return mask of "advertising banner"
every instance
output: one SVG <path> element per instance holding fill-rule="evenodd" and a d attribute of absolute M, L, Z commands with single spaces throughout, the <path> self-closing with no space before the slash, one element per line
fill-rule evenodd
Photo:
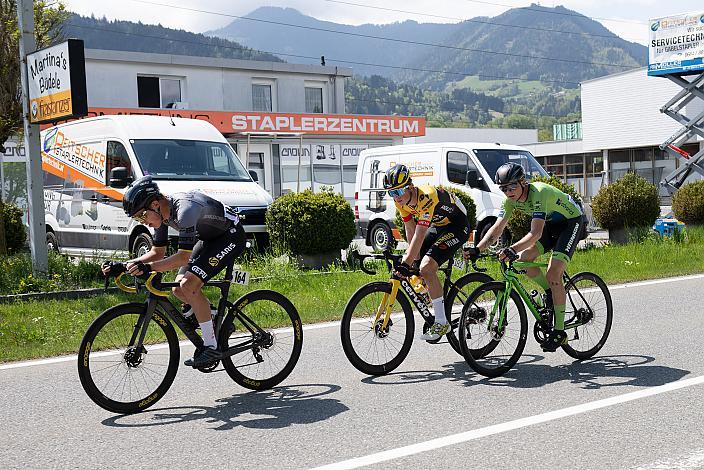
<path fill-rule="evenodd" d="M 83 40 L 70 39 L 65 42 L 27 55 L 27 68 L 30 118 L 30 122 L 35 124 L 44 123 L 70 118 L 86 116 L 88 112 L 87 105 L 84 51 Z"/>
<path fill-rule="evenodd" d="M 704 71 L 704 9 L 699 12 L 672 16 L 650 20 L 648 75 L 654 76 L 679 73 L 684 74 L 695 73 Z"/>

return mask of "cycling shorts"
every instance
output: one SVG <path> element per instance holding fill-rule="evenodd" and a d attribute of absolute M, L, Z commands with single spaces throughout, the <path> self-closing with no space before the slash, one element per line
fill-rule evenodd
<path fill-rule="evenodd" d="M 229 265 L 233 263 L 235 258 L 243 252 L 246 246 L 246 237 L 245 232 L 241 224 L 237 223 L 227 230 L 221 235 L 211 240 L 199 240 L 194 247 L 192 254 L 187 265 L 182 267 L 179 271 L 179 275 L 191 272 L 205 283 Z"/>
<path fill-rule="evenodd" d="M 468 239 L 470 230 L 468 224 L 454 223 L 440 227 L 431 227 L 426 234 L 420 252 L 422 256 L 428 256 L 433 259 L 440 265 L 452 258 L 457 251 Z"/>
<path fill-rule="evenodd" d="M 552 258 L 560 260 L 568 264 L 586 227 L 587 222 L 585 216 L 581 216 L 554 223 L 546 223 L 543 229 L 542 236 L 536 244 L 537 249 L 541 255 L 552 249 Z"/>

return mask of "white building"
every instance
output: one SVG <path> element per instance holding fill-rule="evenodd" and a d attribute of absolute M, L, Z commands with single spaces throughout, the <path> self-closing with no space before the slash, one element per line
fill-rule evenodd
<path fill-rule="evenodd" d="M 682 126 L 674 120 L 660 112 L 660 108 L 682 89 L 666 78 L 648 76 L 646 67 L 593 79 L 582 83 L 581 99 L 583 140 L 548 142 L 526 145 L 547 170 L 574 184 L 581 194 L 588 198 L 594 195 L 601 185 L 617 180 L 627 172 L 635 172 L 657 185 L 662 178 L 677 168 L 680 163 L 658 147 Z M 704 100 L 693 100 L 682 110 L 686 116 L 695 116 L 704 110 Z M 700 140 L 693 138 L 681 148 L 693 155 L 704 145 Z"/>

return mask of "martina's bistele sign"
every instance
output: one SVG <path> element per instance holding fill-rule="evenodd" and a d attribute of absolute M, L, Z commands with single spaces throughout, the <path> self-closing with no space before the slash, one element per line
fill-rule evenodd
<path fill-rule="evenodd" d="M 86 116 L 88 111 L 87 104 L 85 70 L 84 45 L 82 40 L 70 39 L 63 43 L 43 49 L 27 55 L 27 68 L 29 99 L 30 122 L 34 124 L 46 123 L 62 119 Z"/>

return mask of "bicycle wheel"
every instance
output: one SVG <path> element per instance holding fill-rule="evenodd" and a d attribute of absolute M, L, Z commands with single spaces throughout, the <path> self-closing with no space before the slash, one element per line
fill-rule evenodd
<path fill-rule="evenodd" d="M 148 326 L 142 347 L 138 350 L 129 343 L 140 318 L 146 313 L 146 303 L 127 303 L 110 308 L 97 317 L 89 327 L 81 342 L 78 355 L 78 372 L 81 384 L 87 394 L 97 405 L 111 412 L 128 414 L 141 411 L 153 405 L 164 395 L 171 385 L 177 372 L 180 355 L 177 335 L 163 313 L 155 311 Z"/>
<path fill-rule="evenodd" d="M 387 374 L 399 366 L 406 357 L 412 344 L 415 326 L 411 304 L 402 292 L 398 292 L 395 302 L 391 307 L 391 318 L 387 326 L 383 328 L 383 317 L 375 322 L 376 313 L 381 304 L 384 293 L 391 293 L 391 284 L 387 282 L 373 282 L 363 286 L 355 292 L 348 302 L 341 321 L 341 340 L 344 353 L 353 366 L 365 374 L 377 376 Z"/>
<path fill-rule="evenodd" d="M 565 319 L 565 330 L 568 336 L 568 344 L 562 346 L 563 350 L 573 358 L 581 360 L 591 358 L 604 346 L 610 332 L 613 316 L 612 300 L 607 286 L 601 278 L 595 274 L 588 272 L 583 272 L 575 275 L 566 286 L 567 296 Z"/>
<path fill-rule="evenodd" d="M 266 390 L 278 385 L 292 372 L 300 356 L 303 340 L 302 324 L 298 312 L 292 303 L 280 293 L 269 290 L 258 290 L 247 293 L 235 302 L 234 306 L 223 321 L 218 341 L 221 350 L 225 351 L 229 348 L 252 341 L 251 347 L 233 355 L 222 358 L 222 363 L 229 376 L 239 385 L 254 390 Z"/>
<path fill-rule="evenodd" d="M 506 301 L 504 320 L 499 325 L 500 317 L 497 301 L 505 296 L 505 282 L 490 282 L 480 286 L 471 294 L 464 307 L 459 326 L 459 342 L 466 361 L 475 372 L 488 377 L 497 377 L 509 371 L 519 359 L 526 344 L 528 325 L 525 307 L 519 295 L 514 290 Z M 474 357 L 473 351 L 482 351 L 481 357 Z"/>
<path fill-rule="evenodd" d="M 487 274 L 476 272 L 466 274 L 455 281 L 450 287 L 445 299 L 445 305 L 446 317 L 452 326 L 452 330 L 447 335 L 448 341 L 452 347 L 458 354 L 463 355 L 457 337 L 459 329 L 459 322 L 464 304 L 475 288 L 485 283 L 493 281 L 492 277 Z M 479 352 L 475 351 L 472 354 L 478 357 Z"/>

